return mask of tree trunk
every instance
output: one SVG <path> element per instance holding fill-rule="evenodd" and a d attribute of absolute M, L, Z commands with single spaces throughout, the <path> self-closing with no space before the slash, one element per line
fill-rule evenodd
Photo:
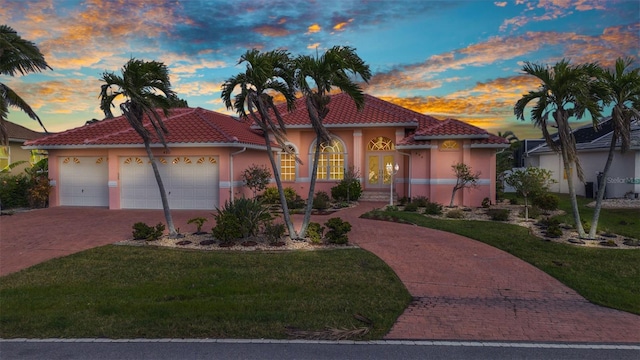
<path fill-rule="evenodd" d="M 285 225 L 287 228 L 291 239 L 297 239 L 299 238 L 292 223 L 281 180 L 277 165 L 274 157 L 271 145 L 271 141 L 269 138 L 268 132 L 264 130 L 264 136 L 267 149 L 268 156 L 274 173 L 274 176 L 280 197 L 280 200 L 282 208 Z"/>
<path fill-rule="evenodd" d="M 589 239 L 596 239 L 597 227 L 602 206 L 602 202 L 603 200 L 606 187 L 606 178 L 613 160 L 615 148 L 617 141 L 617 137 L 614 132 L 611 141 L 608 156 L 603 170 L 602 181 L 598 185 L 598 190 L 596 198 L 596 204 L 594 210 L 591 226 L 588 236 Z"/>
<path fill-rule="evenodd" d="M 299 233 L 299 237 L 304 238 L 309 224 L 313 205 L 313 201 L 317 176 L 317 171 L 319 158 L 320 154 L 319 155 L 320 147 L 321 143 L 319 138 L 316 138 L 316 142 L 313 167 L 312 170 L 307 202 L 304 216 L 302 225 Z"/>
<path fill-rule="evenodd" d="M 451 198 L 449 207 L 453 207 L 455 195 L 459 189 L 457 185 L 453 187 L 453 189 Z"/>
<path fill-rule="evenodd" d="M 560 109 L 554 113 L 554 117 L 558 126 L 558 132 L 560 143 L 564 171 L 567 178 L 567 183 L 574 221 L 580 238 L 585 238 L 586 234 L 582 225 L 576 195 L 573 179 L 572 165 L 575 163 L 570 159 L 569 154 L 571 144 L 570 131 L 568 124 L 568 116 L 564 110 Z"/>
<path fill-rule="evenodd" d="M 150 148 L 149 141 L 144 141 L 145 148 L 152 166 L 152 167 L 158 186 L 162 202 L 164 213 L 165 218 L 169 232 L 170 237 L 174 238 L 178 235 L 173 223 L 168 201 L 165 188 L 164 187 L 163 182 L 158 169 L 157 164 Z"/>
<path fill-rule="evenodd" d="M 528 199 L 526 195 L 522 195 L 524 196 L 525 206 L 525 221 L 528 221 Z"/>

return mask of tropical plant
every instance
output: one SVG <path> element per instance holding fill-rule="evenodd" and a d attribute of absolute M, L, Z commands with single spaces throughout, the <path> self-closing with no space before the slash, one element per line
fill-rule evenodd
<path fill-rule="evenodd" d="M 359 199 L 362 193 L 362 188 L 359 179 L 359 175 L 357 171 L 351 168 L 344 174 L 344 178 L 338 182 L 338 184 L 330 189 L 332 198 L 338 201 L 355 201 Z"/>
<path fill-rule="evenodd" d="M 40 72 L 51 68 L 45 60 L 44 56 L 33 42 L 21 38 L 14 29 L 6 25 L 0 25 L 0 74 L 9 76 L 24 75 L 30 73 Z M 27 102 L 22 99 L 17 93 L 4 83 L 0 81 L 0 145 L 4 145 L 8 144 L 8 133 L 5 122 L 8 116 L 9 107 L 14 107 L 19 109 L 25 113 L 32 119 L 38 122 L 45 132 L 48 132 L 40 119 Z"/>
<path fill-rule="evenodd" d="M 293 75 L 292 62 L 288 52 L 283 50 L 277 50 L 261 52 L 255 48 L 244 53 L 239 60 L 238 65 L 245 64 L 246 70 L 226 80 L 222 86 L 221 96 L 227 109 L 234 110 L 244 120 L 253 121 L 262 131 L 277 188 L 280 196 L 280 201 L 283 211 L 284 222 L 291 237 L 296 238 L 296 233 L 290 216 L 278 167 L 274 157 L 271 144 L 274 139 L 282 149 L 289 149 L 286 145 L 286 127 L 273 97 L 278 94 L 283 96 L 289 111 L 295 106 L 295 89 Z M 238 87 L 239 91 L 234 97 L 233 94 Z"/>
<path fill-rule="evenodd" d="M 612 163 L 616 147 L 619 142 L 620 152 L 623 153 L 629 149 L 630 143 L 630 126 L 633 119 L 640 120 L 640 68 L 631 69 L 633 62 L 632 58 L 627 59 L 617 58 L 614 70 L 604 69 L 600 76 L 600 80 L 601 84 L 605 90 L 603 101 L 605 105 L 612 105 L 611 120 L 613 131 L 606 162 L 602 174 L 602 178 L 606 179 Z M 592 221 L 592 225 L 589 231 L 588 238 L 593 239 L 596 237 L 598 223 L 605 191 L 606 181 L 599 182 L 595 206 Z"/>
<path fill-rule="evenodd" d="M 202 227 L 207 220 L 206 218 L 202 217 L 194 217 L 196 218 L 192 218 L 187 221 L 187 224 L 195 224 L 197 228 L 196 232 L 194 233 L 198 235 L 203 234 L 202 229 Z"/>
<path fill-rule="evenodd" d="M 171 87 L 168 70 L 163 63 L 155 61 L 145 61 L 132 58 L 124 66 L 121 70 L 121 75 L 106 71 L 102 75 L 101 81 L 105 83 L 101 86 L 100 99 L 100 108 L 108 119 L 114 117 L 110 108 L 115 107 L 114 101 L 125 99 L 119 106 L 123 114 L 131 126 L 139 135 L 142 139 L 154 173 L 159 189 L 165 217 L 169 231 L 169 236 L 176 237 L 178 234 L 174 226 L 165 189 L 158 168 L 156 161 L 150 146 L 151 142 L 155 140 L 161 143 L 168 150 L 165 136 L 168 132 L 158 111 L 161 110 L 166 117 L 176 96 Z M 155 139 L 150 131 L 148 127 L 152 128 Z"/>
<path fill-rule="evenodd" d="M 536 167 L 528 167 L 524 169 L 517 169 L 505 177 L 506 183 L 513 187 L 524 198 L 525 214 L 525 219 L 528 220 L 528 200 L 530 196 L 541 195 L 547 192 L 550 185 L 554 182 L 551 171 Z"/>
<path fill-rule="evenodd" d="M 298 88 L 304 97 L 311 124 L 316 134 L 316 142 L 307 203 L 303 220 L 300 231 L 299 236 L 304 237 L 309 224 L 312 208 L 312 201 L 315 189 L 321 144 L 330 142 L 331 138 L 323 123 L 329 112 L 328 106 L 331 99 L 329 95 L 332 89 L 336 88 L 348 95 L 354 102 L 359 111 L 365 106 L 364 94 L 360 86 L 356 81 L 358 77 L 367 83 L 372 75 L 368 65 L 358 56 L 355 49 L 351 47 L 334 46 L 320 56 L 299 55 L 295 60 L 295 80 Z"/>
<path fill-rule="evenodd" d="M 271 172 L 264 165 L 260 166 L 261 165 L 252 164 L 249 168 L 245 169 L 242 175 L 242 178 L 245 184 L 253 193 L 253 197 L 255 198 L 258 192 L 266 189 L 270 181 L 271 177 Z"/>
<path fill-rule="evenodd" d="M 538 78 L 541 82 L 538 89 L 522 96 L 514 107 L 514 113 L 518 119 L 525 120 L 525 109 L 530 102 L 537 101 L 531 112 L 531 118 L 535 125 L 541 129 L 548 146 L 555 151 L 560 152 L 566 177 L 573 214 L 579 235 L 583 239 L 586 235 L 580 217 L 573 178 L 574 167 L 580 181 L 584 181 L 583 172 L 578 159 L 575 141 L 569 121 L 573 117 L 580 119 L 589 111 L 593 119 L 599 118 L 600 114 L 597 92 L 597 76 L 600 70 L 598 65 L 594 63 L 571 65 L 568 60 L 563 59 L 552 67 L 526 62 L 522 69 L 525 73 Z M 549 127 L 554 126 L 549 120 L 550 114 L 557 128 L 557 137 L 552 136 L 549 131 Z"/>
<path fill-rule="evenodd" d="M 139 240 L 154 241 L 159 239 L 162 235 L 165 229 L 165 224 L 159 223 L 154 227 L 150 226 L 143 222 L 138 222 L 133 225 L 133 230 L 132 234 L 134 240 Z"/>
<path fill-rule="evenodd" d="M 477 186 L 477 182 L 480 176 L 480 172 L 472 173 L 471 167 L 463 163 L 457 163 L 452 165 L 452 169 L 456 178 L 456 183 L 453 188 L 450 202 L 449 207 L 453 207 L 454 200 L 456 195 L 457 191 L 466 188 L 471 188 Z"/>
<path fill-rule="evenodd" d="M 232 231 L 240 237 L 245 238 L 255 236 L 260 232 L 262 228 L 273 219 L 267 208 L 259 201 L 255 199 L 250 199 L 242 197 L 231 201 L 226 201 L 223 207 L 217 211 L 215 216 L 216 224 L 216 229 L 218 226 L 231 227 L 236 226 L 238 231 Z M 229 231 L 226 227 L 224 231 Z M 214 237 L 215 235 L 215 227 L 214 229 Z"/>

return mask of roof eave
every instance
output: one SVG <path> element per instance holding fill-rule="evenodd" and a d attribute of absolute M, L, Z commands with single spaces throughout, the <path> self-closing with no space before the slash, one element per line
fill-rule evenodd
<path fill-rule="evenodd" d="M 427 140 L 448 139 L 485 139 L 490 137 L 489 135 L 485 134 L 481 135 L 414 135 L 414 139 L 417 140 Z"/>
<path fill-rule="evenodd" d="M 66 149 L 94 149 L 101 148 L 99 149 L 110 148 L 144 148 L 144 144 L 110 144 L 106 145 L 39 145 L 41 146 L 34 145 L 22 146 L 21 148 L 28 150 L 35 149 L 51 150 Z M 170 149 L 171 147 L 180 148 L 210 147 L 219 148 L 225 147 L 242 148 L 247 147 L 245 148 L 260 150 L 267 150 L 266 146 L 262 145 L 239 142 L 227 143 L 229 142 L 215 142 L 211 143 L 168 143 L 167 145 Z M 150 147 L 155 148 L 163 148 L 163 144 L 151 144 Z"/>

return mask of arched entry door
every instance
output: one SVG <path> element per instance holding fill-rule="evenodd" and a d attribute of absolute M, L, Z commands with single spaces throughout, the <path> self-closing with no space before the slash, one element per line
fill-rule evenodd
<path fill-rule="evenodd" d="M 393 141 L 390 139 L 385 137 L 379 136 L 370 141 L 367 146 L 367 173 L 368 171 L 366 187 L 369 188 L 383 188 L 390 185 L 390 176 L 386 171 L 385 167 L 387 163 L 395 164 L 395 147 Z"/>

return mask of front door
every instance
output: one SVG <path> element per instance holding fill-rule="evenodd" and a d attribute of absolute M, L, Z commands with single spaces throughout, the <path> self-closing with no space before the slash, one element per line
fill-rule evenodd
<path fill-rule="evenodd" d="M 380 188 L 389 187 L 391 178 L 386 169 L 386 163 L 395 164 L 395 158 L 393 154 L 375 153 L 377 154 L 368 154 L 367 159 L 367 169 L 368 173 L 367 180 L 367 188 Z"/>

